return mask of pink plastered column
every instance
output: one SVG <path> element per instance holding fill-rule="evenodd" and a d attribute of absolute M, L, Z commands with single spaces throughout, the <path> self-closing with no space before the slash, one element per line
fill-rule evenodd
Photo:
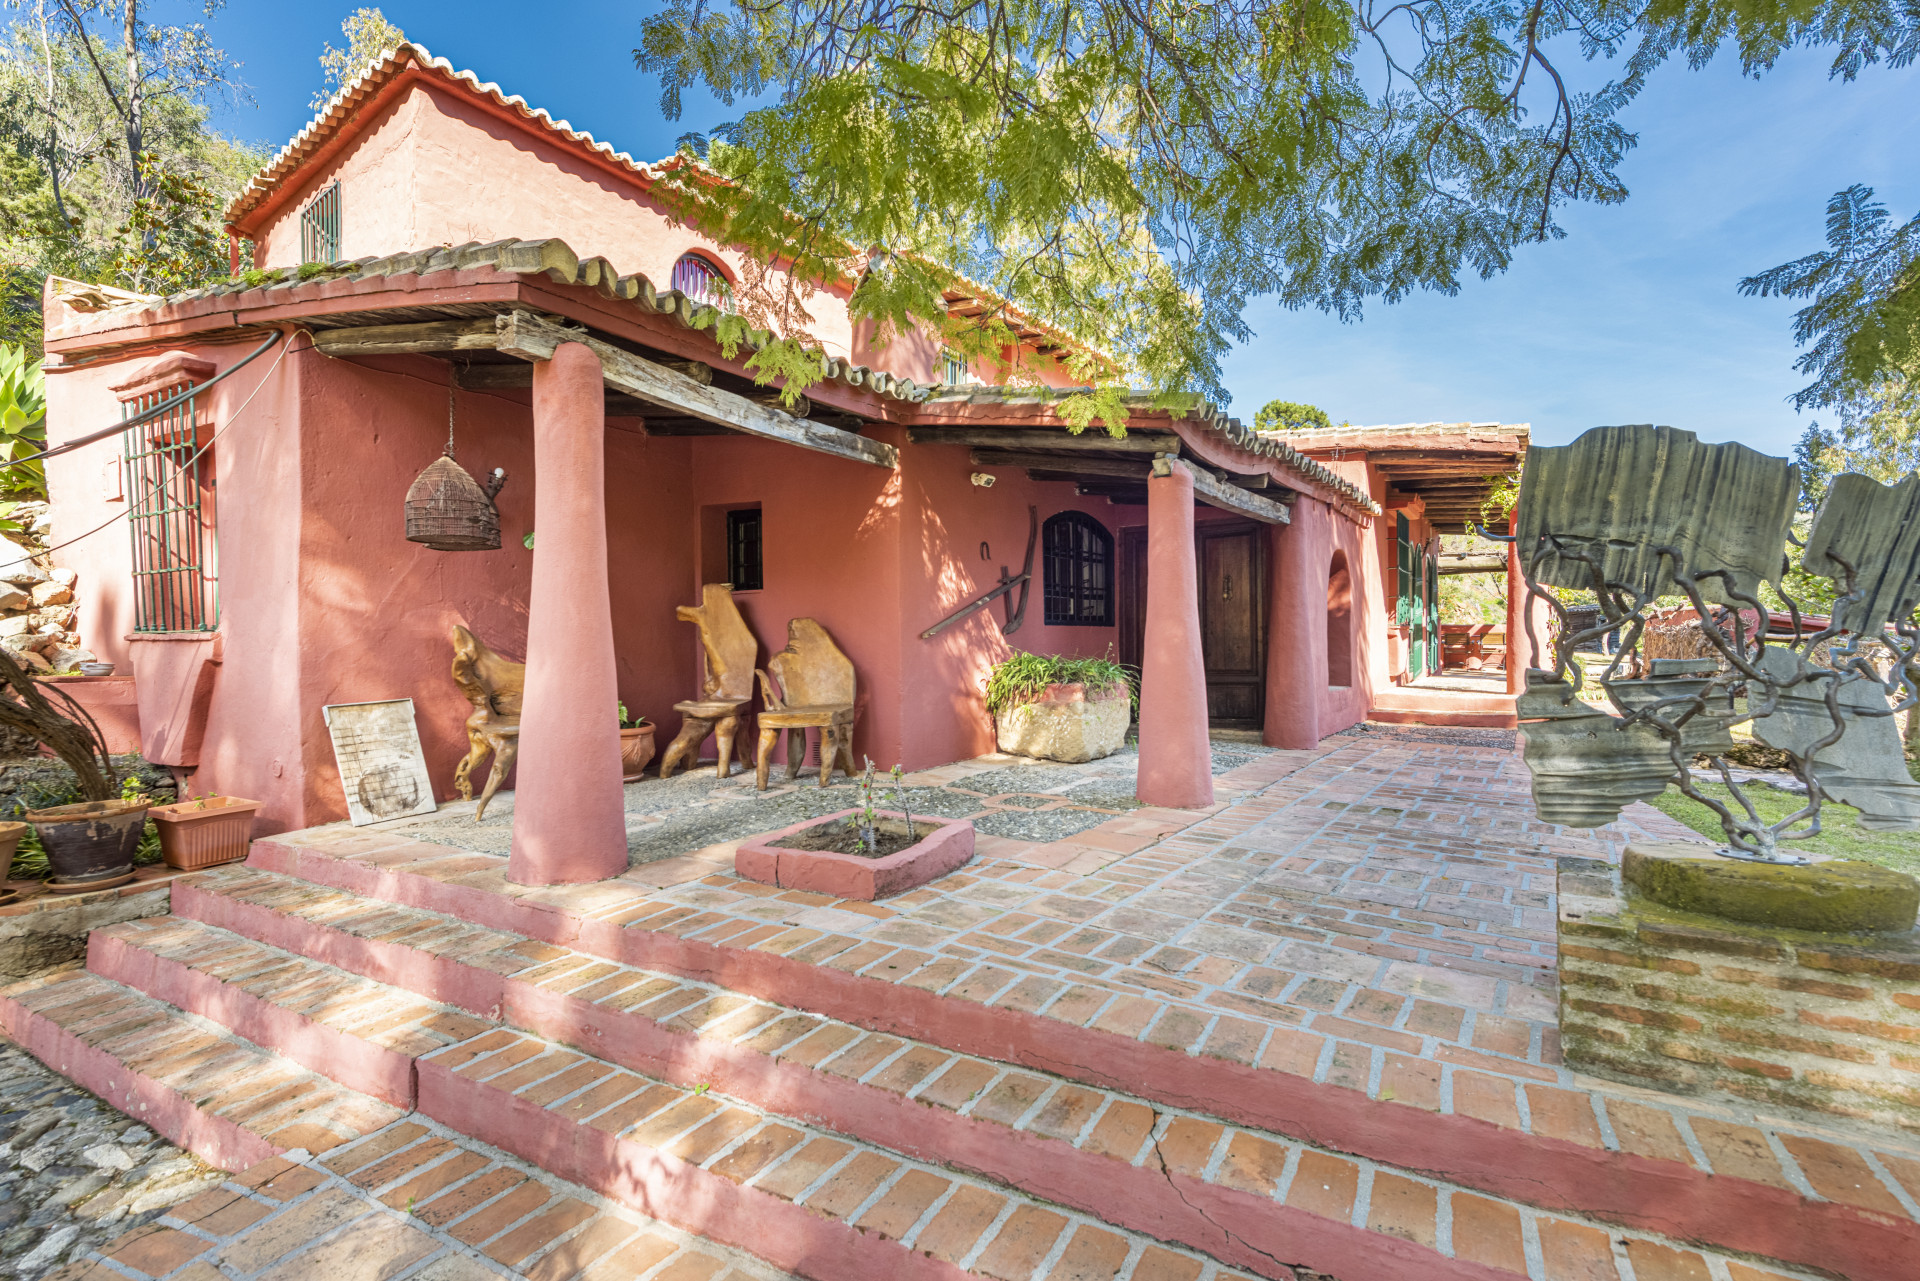
<path fill-rule="evenodd" d="M 1148 804 L 1180 808 L 1205 807 L 1213 802 L 1207 695 L 1199 618 L 1192 475 L 1175 461 L 1168 476 L 1154 476 L 1148 483 L 1148 571 L 1139 722 L 1140 752 L 1136 796 Z"/>
<path fill-rule="evenodd" d="M 627 868 L 606 531 L 603 382 L 600 361 L 585 345 L 567 342 L 533 368 L 533 401 L 536 533 L 529 612 L 526 676 L 508 879 L 529 885 L 592 881 L 614 876 Z"/>
<path fill-rule="evenodd" d="M 1328 527 L 1323 507 L 1304 495 L 1293 504 L 1291 524 L 1270 527 L 1270 566 L 1266 698 L 1262 740 L 1268 746 L 1292 749 L 1314 748 L 1320 740 L 1320 710 L 1326 685 Z"/>
<path fill-rule="evenodd" d="M 1551 667 L 1553 659 L 1549 632 L 1551 609 L 1544 600 L 1534 600 L 1529 608 L 1528 590 L 1522 574 L 1520 550 L 1517 542 L 1508 545 L 1506 632 L 1506 687 L 1508 693 L 1517 695 L 1525 691 L 1525 673 L 1528 667 Z M 1527 630 L 1529 612 L 1532 620 L 1533 640 L 1529 640 Z M 1518 531 L 1517 511 L 1510 523 L 1510 531 Z"/>

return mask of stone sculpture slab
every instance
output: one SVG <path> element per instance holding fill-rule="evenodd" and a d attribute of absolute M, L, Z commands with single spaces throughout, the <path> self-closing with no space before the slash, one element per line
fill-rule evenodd
<path fill-rule="evenodd" d="M 1841 684 L 1838 696 L 1845 733 L 1812 756 L 1812 772 L 1829 796 L 1860 811 L 1859 825 L 1870 830 L 1920 831 L 1920 787 L 1907 770 L 1899 730 L 1892 715 L 1863 716 L 1862 709 L 1882 710 L 1891 707 L 1882 688 L 1875 682 L 1857 680 Z M 1802 757 L 1835 728 L 1825 700 L 1826 681 L 1804 683 L 1781 691 L 1774 712 L 1753 721 L 1754 736 L 1767 746 Z M 1759 665 L 1780 681 L 1791 679 L 1796 665 L 1792 653 L 1771 647 L 1762 654 Z"/>
<path fill-rule="evenodd" d="M 1703 444 L 1693 433 L 1665 426 L 1636 425 L 1592 429 L 1565 447 L 1530 446 L 1524 464 L 1525 496 L 1518 509 L 1518 542 L 1536 583 L 1566 588 L 1590 589 L 1593 577 L 1586 563 L 1548 551 L 1533 559 L 1533 550 L 1547 537 L 1578 545 L 1598 559 L 1606 578 L 1652 597 L 1677 591 L 1658 547 L 1677 548 L 1688 568 L 1728 570 L 1739 590 L 1751 595 L 1762 581 L 1778 583 L 1782 569 L 1781 554 L 1799 494 L 1799 471 L 1793 464 L 1734 443 Z M 1735 604 L 1717 579 L 1704 585 L 1704 595 L 1721 604 Z"/>
<path fill-rule="evenodd" d="M 1851 473 L 1835 478 L 1809 533 L 1802 559 L 1805 569 L 1844 584 L 1847 564 L 1855 568 L 1860 601 L 1836 603 L 1836 625 L 1863 635 L 1877 635 L 1892 621 L 1909 618 L 1920 603 L 1920 473 L 1890 487 L 1861 474 Z"/>

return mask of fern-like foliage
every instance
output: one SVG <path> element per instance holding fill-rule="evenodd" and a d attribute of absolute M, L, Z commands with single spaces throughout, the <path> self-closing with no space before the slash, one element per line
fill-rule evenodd
<path fill-rule="evenodd" d="M 1897 371 L 1920 367 L 1920 216 L 1898 227 L 1871 187 L 1856 183 L 1829 198 L 1826 221 L 1827 248 L 1741 280 L 1742 294 L 1812 299 L 1794 315 L 1794 340 L 1805 349 L 1795 368 L 1815 379 L 1792 396 L 1796 408 L 1842 405 L 1872 394 L 1877 384 Z"/>

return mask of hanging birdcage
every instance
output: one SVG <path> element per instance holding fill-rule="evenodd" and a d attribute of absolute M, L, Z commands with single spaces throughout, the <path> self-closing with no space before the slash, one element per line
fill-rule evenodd
<path fill-rule="evenodd" d="M 495 550 L 501 546 L 499 517 L 494 498 L 507 478 L 504 469 L 495 468 L 483 487 L 454 458 L 454 386 L 449 380 L 449 434 L 444 454 L 427 466 L 411 485 L 405 499 L 406 538 L 441 551 Z"/>

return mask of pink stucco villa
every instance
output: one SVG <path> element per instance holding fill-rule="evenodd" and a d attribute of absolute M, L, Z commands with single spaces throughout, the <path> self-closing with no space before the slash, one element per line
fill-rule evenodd
<path fill-rule="evenodd" d="M 1176 418 L 1140 403 L 1126 439 L 1069 435 L 1056 411 L 1064 335 L 1025 321 L 1015 386 L 986 386 L 924 334 L 881 346 L 847 315 L 845 285 L 824 284 L 808 303 L 827 373 L 803 418 L 772 403 L 697 321 L 747 266 L 733 248 L 673 219 L 653 193 L 660 172 L 405 44 L 340 93 L 231 203 L 228 224 L 272 273 L 163 299 L 53 281 L 45 299 L 50 433 L 67 439 L 200 385 L 208 388 L 176 413 L 49 463 L 56 536 L 131 517 L 68 548 L 88 644 L 131 682 L 142 752 L 183 774 L 190 789 L 263 799 L 262 832 L 304 827 L 345 813 L 322 706 L 411 696 L 436 792 L 450 796 L 469 708 L 449 678 L 449 629 L 460 623 L 530 666 L 517 784 L 515 877 L 533 881 L 593 879 L 625 864 L 614 701 L 676 732 L 673 704 L 698 691 L 701 659 L 694 629 L 674 617 L 709 582 L 729 581 L 765 652 L 781 647 L 790 618 L 818 618 L 857 665 L 858 754 L 915 769 L 991 750 L 981 677 L 1009 649 L 1117 654 L 1142 666 L 1140 794 L 1161 805 L 1207 803 L 1209 726 L 1258 730 L 1269 744 L 1303 746 L 1366 717 L 1377 692 L 1409 678 L 1408 617 L 1387 611 L 1423 580 L 1436 528 L 1417 492 L 1397 490 L 1365 441 L 1263 437 L 1208 407 Z M 407 486 L 446 444 L 450 402 L 459 461 L 478 477 L 504 467 L 500 550 L 443 553 L 404 538 Z M 920 633 L 1021 564 L 1032 507 L 1043 531 L 1031 609 L 1011 642 L 998 604 L 929 640 Z M 271 340 L 247 368 L 208 384 Z M 165 509 L 140 504 L 165 482 Z"/>

